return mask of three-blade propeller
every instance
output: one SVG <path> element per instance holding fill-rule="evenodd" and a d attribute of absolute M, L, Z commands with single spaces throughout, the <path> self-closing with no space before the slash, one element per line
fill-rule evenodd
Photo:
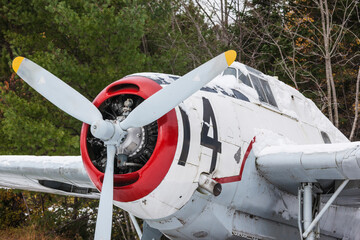
<path fill-rule="evenodd" d="M 113 184 L 114 158 L 116 154 L 116 147 L 120 145 L 120 139 L 126 135 L 126 130 L 130 128 L 144 126 L 156 120 L 164 115 L 209 82 L 232 64 L 236 57 L 236 51 L 230 50 L 214 58 L 188 73 L 171 84 L 157 92 L 144 101 L 131 112 L 125 120 L 112 122 L 103 119 L 99 110 L 87 99 L 75 90 L 54 75 L 33 62 L 23 57 L 18 57 L 13 60 L 13 68 L 16 73 L 35 90 L 59 108 L 70 115 L 81 121 L 91 125 L 91 131 L 94 136 L 104 141 L 107 148 L 107 161 L 101 195 L 95 233 L 95 239 L 110 239 L 111 235 L 113 200 Z"/>

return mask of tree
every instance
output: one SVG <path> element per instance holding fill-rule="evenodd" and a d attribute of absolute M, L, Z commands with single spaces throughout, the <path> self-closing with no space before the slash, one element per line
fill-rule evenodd
<path fill-rule="evenodd" d="M 312 1 L 305 1 L 287 6 L 290 12 L 286 20 L 291 27 L 287 28 L 289 33 L 297 38 L 301 47 L 297 51 L 297 55 L 301 56 L 310 61 L 317 63 L 324 64 L 327 93 L 327 105 L 329 117 L 336 127 L 339 127 L 339 115 L 338 111 L 339 107 L 337 94 L 334 77 L 334 66 L 340 66 L 346 57 L 348 64 L 358 58 L 360 54 L 356 50 L 351 53 L 342 47 L 349 41 L 353 41 L 358 37 L 353 30 L 355 26 L 351 21 L 351 17 L 356 11 L 357 5 L 357 1 L 350 1 L 332 2 L 329 4 L 327 0 L 316 0 Z M 354 36 L 349 38 L 349 34 Z M 298 32 L 299 28 L 303 30 Z"/>
<path fill-rule="evenodd" d="M 355 111 L 353 124 L 351 129 L 350 138 L 349 136 L 350 141 L 354 138 L 354 134 L 356 129 L 358 117 L 359 111 L 359 93 L 360 75 L 360 66 L 359 66 L 357 78 L 356 85 L 355 103 L 355 107 L 354 105 Z"/>
<path fill-rule="evenodd" d="M 156 71 L 183 74 L 209 59 L 208 55 L 217 54 L 216 50 L 210 49 L 203 55 L 204 44 L 211 42 L 210 38 L 214 36 L 208 29 L 197 9 L 191 2 L 157 0 L 159 1 L 80 1 L 32 0 L 28 2 L 1 0 L 0 9 L 0 48 L 1 52 L 0 63 L 0 133 L 2 137 L 0 141 L 0 154 L 63 155 L 79 155 L 79 138 L 81 123 L 62 112 L 25 84 L 11 69 L 11 60 L 20 55 L 29 58 L 53 73 L 88 98 L 92 99 L 108 84 L 130 73 L 146 71 Z M 74 233 L 81 232 L 81 237 L 91 236 L 97 211 L 84 214 L 83 209 L 96 209 L 97 201 L 83 200 L 43 194 L 25 193 L 23 199 L 29 213 L 25 216 L 27 223 L 42 226 L 42 230 L 72 238 L 76 237 Z M 123 223 L 114 225 L 113 235 L 122 238 L 133 239 L 135 230 L 124 211 L 114 212 L 114 220 Z M 198 41 L 199 35 L 203 35 L 203 41 Z M 0 190 L 1 195 L 6 193 Z M 199 24 L 194 26 L 194 21 Z"/>
<path fill-rule="evenodd" d="M 81 123 L 62 112 L 25 84 L 11 70 L 11 61 L 15 56 L 22 55 L 34 61 L 56 75 L 90 99 L 94 98 L 98 92 L 108 84 L 127 74 L 143 70 L 143 66 L 146 60 L 146 56 L 139 47 L 144 30 L 146 16 L 145 7 L 130 3 L 103 1 L 82 1 L 78 2 L 68 1 L 54 1 L 34 0 L 27 4 L 17 1 L 3 1 L 0 8 L 1 18 L 0 40 L 1 44 L 1 67 L 0 130 L 2 137 L 0 141 L 0 154 L 63 155 L 79 155 L 79 136 Z M 29 224 L 34 224 L 40 229 L 75 238 L 76 232 L 83 238 L 88 238 L 91 234 L 94 225 L 95 211 L 89 213 L 80 212 L 89 207 L 94 210 L 98 205 L 97 201 L 79 200 L 72 198 L 65 198 L 65 202 L 73 211 L 64 208 L 52 200 L 56 199 L 63 203 L 64 197 L 56 197 L 45 194 L 31 194 L 23 199 L 16 196 L 10 201 L 24 203 L 25 198 L 29 208 L 29 214 L 21 216 L 28 220 Z M 1 217 L 8 220 L 5 216 L 18 216 L 12 211 L 7 212 Z M 26 209 L 19 207 L 17 211 L 27 213 Z M 4 222 L 4 226 L 14 226 L 16 225 Z M 7 193 L 2 191 L 1 196 Z M 116 227 L 113 235 L 116 236 Z"/>
<path fill-rule="evenodd" d="M 22 194 L 19 192 L 14 192 L 13 190 L 7 189 L 3 191 L 3 192 L 0 196 L 0 215 L 2 216 L 0 219 L 0 230 L 9 226 L 14 227 L 16 227 L 20 225 L 25 221 L 26 217 L 26 207 L 23 201 Z"/>

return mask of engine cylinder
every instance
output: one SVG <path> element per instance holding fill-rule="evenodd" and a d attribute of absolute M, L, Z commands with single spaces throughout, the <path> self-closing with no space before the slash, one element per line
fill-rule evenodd
<path fill-rule="evenodd" d="M 128 130 L 128 135 L 123 140 L 123 144 L 117 150 L 117 154 L 115 163 L 114 184 L 114 200 L 124 202 L 135 201 L 147 195 L 157 187 L 166 175 L 174 158 L 177 145 L 178 133 L 178 124 L 175 110 L 173 109 L 162 117 L 156 121 L 140 128 L 133 128 Z M 108 86 L 94 99 L 93 104 L 98 107 L 104 119 L 114 120 L 117 119 L 125 119 L 130 112 L 145 99 L 161 89 L 161 86 L 155 82 L 145 77 L 127 77 L 113 83 Z M 80 138 L 81 152 L 85 168 L 88 173 L 90 178 L 97 188 L 101 189 L 104 176 L 104 169 L 106 162 L 106 149 L 102 141 L 92 136 L 89 125 L 84 123 L 82 129 Z M 122 153 L 128 156 L 126 161 L 123 160 Z"/>

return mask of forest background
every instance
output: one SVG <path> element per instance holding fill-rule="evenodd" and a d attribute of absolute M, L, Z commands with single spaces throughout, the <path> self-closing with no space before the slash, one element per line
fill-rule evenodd
<path fill-rule="evenodd" d="M 316 104 L 343 133 L 352 140 L 360 140 L 358 122 L 360 67 L 360 6 L 358 0 L 300 0 L 294 1 L 268 0 L 132 0 L 30 0 L 22 1 L 0 0 L 0 154 L 57 155 L 78 155 L 81 123 L 58 109 L 34 91 L 17 76 L 11 68 L 12 59 L 19 55 L 27 57 L 50 71 L 91 100 L 108 84 L 128 74 L 147 71 L 168 73 L 182 75 L 225 50 L 234 49 L 238 54 L 237 60 L 270 75 L 278 76 L 280 80 L 296 88 L 307 97 L 311 98 Z M 0 239 L 92 239 L 98 201 L 15 190 L 3 189 L 0 193 Z M 115 209 L 113 221 L 113 239 L 135 239 L 135 232 L 127 214 L 119 209 Z"/>

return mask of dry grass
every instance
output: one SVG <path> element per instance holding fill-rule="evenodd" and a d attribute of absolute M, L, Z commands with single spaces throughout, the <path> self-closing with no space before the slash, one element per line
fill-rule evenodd
<path fill-rule="evenodd" d="M 70 239 L 58 236 L 57 236 L 45 234 L 44 232 L 40 232 L 34 227 L 36 226 L 25 226 L 27 227 L 19 228 L 11 228 L 4 230 L 0 230 L 0 240 L 68 240 Z"/>

